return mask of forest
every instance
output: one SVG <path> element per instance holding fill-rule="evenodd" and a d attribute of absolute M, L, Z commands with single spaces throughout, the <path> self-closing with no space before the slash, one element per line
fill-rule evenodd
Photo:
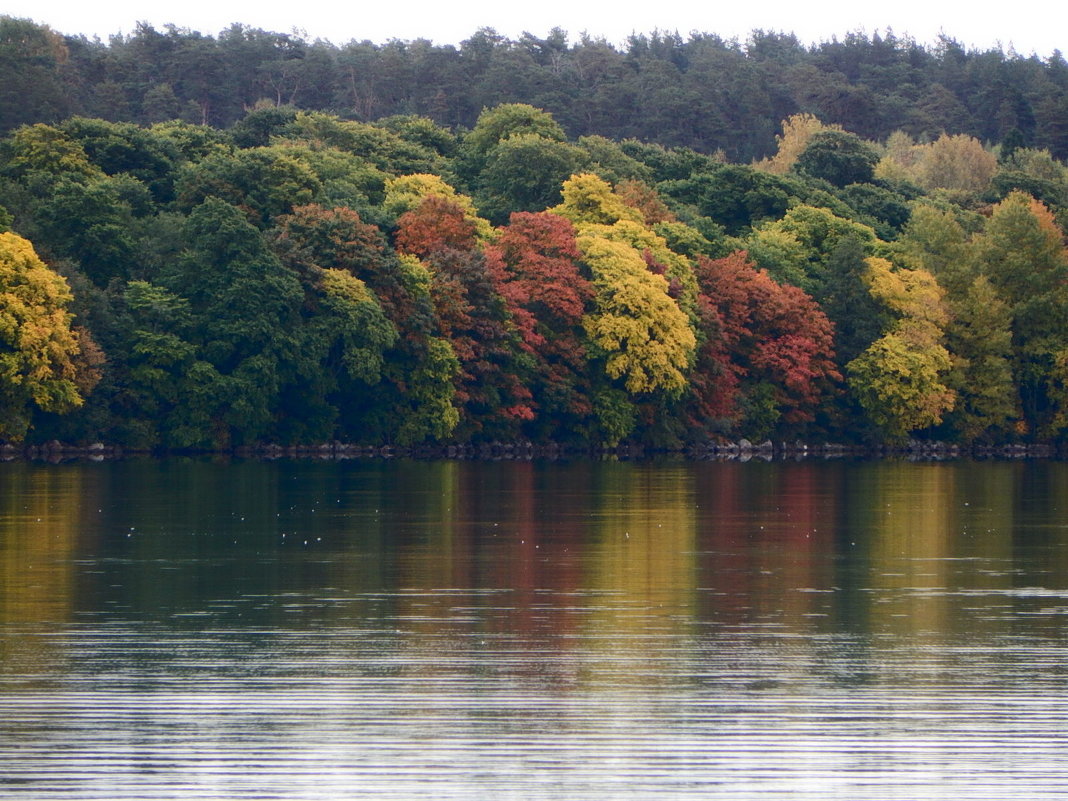
<path fill-rule="evenodd" d="M 514 442 L 665 449 L 735 439 L 857 443 L 1064 443 L 1068 437 L 1068 65 L 1063 58 L 966 50 L 947 37 L 931 48 L 891 36 L 853 34 L 809 47 L 787 34 L 756 32 L 744 43 L 705 34 L 634 36 L 623 49 L 587 36 L 572 44 L 564 31 L 511 41 L 485 28 L 457 47 L 414 42 L 332 44 L 235 25 L 214 37 L 170 26 L 101 41 L 61 34 L 26 19 L 0 20 L 0 443 L 103 442 L 143 450 L 212 450 L 335 442 L 403 446 Z"/>

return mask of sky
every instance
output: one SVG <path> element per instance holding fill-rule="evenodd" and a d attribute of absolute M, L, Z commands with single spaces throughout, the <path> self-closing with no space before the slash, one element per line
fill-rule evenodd
<path fill-rule="evenodd" d="M 110 35 L 131 33 L 138 22 L 147 22 L 159 28 L 168 23 L 214 35 L 236 22 L 275 32 L 304 34 L 310 39 L 321 38 L 340 45 L 355 39 L 383 43 L 391 39 L 429 39 L 438 44 L 457 44 L 482 27 L 491 27 L 511 39 L 525 32 L 544 37 L 554 26 L 566 30 L 573 42 L 584 32 L 620 46 L 633 33 L 700 31 L 743 40 L 753 30 L 793 32 L 807 45 L 854 32 L 906 35 L 925 45 L 934 44 L 941 32 L 969 48 L 1011 48 L 1021 55 L 1050 56 L 1055 49 L 1068 50 L 1068 7 L 1058 2 L 1023 13 L 980 12 L 974 0 L 898 0 L 888 3 L 847 0 L 743 0 L 703 2 L 696 0 L 583 0 L 535 0 L 525 3 L 506 0 L 405 0 L 399 4 L 354 1 L 308 5 L 271 0 L 186 0 L 180 4 L 146 3 L 142 0 L 0 0 L 0 14 L 31 19 L 65 34 L 82 34 L 107 40 Z"/>

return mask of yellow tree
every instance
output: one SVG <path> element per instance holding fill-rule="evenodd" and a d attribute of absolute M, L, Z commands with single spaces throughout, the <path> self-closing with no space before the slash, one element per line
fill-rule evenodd
<path fill-rule="evenodd" d="M 846 366 L 849 386 L 872 420 L 890 441 L 902 441 L 910 432 L 939 424 L 955 402 L 955 393 L 944 383 L 952 365 L 949 353 L 942 343 L 948 316 L 943 300 L 943 291 L 932 274 L 924 270 L 894 269 L 890 262 L 880 258 L 868 258 L 868 278 L 870 294 L 897 318 L 888 331 Z"/>
<path fill-rule="evenodd" d="M 615 193 L 611 185 L 599 176 L 589 173 L 572 175 L 563 185 L 562 191 L 563 202 L 550 210 L 567 218 L 579 228 L 586 224 L 612 225 L 622 220 L 643 223 L 644 219 L 641 211 L 627 204 L 624 199 Z"/>
<path fill-rule="evenodd" d="M 928 189 L 942 188 L 981 192 L 989 185 L 998 168 L 996 156 L 985 149 L 977 139 L 963 134 L 952 136 L 943 134 L 938 140 L 924 147 L 919 176 L 921 186 Z"/>
<path fill-rule="evenodd" d="M 670 395 L 680 394 L 687 384 L 686 372 L 691 365 L 696 345 L 696 339 L 687 317 L 668 294 L 668 281 L 663 277 L 650 272 L 641 256 L 630 245 L 593 234 L 583 234 L 578 239 L 578 246 L 593 275 L 596 294 L 594 311 L 583 319 L 583 326 L 593 345 L 605 356 L 605 372 L 612 378 L 621 380 L 629 393 L 638 394 L 662 391 Z"/>
<path fill-rule="evenodd" d="M 67 311 L 72 295 L 65 279 L 45 265 L 36 254 L 30 242 L 14 233 L 0 233 L 0 437 L 19 442 L 28 430 L 33 409 L 54 412 L 65 412 L 81 404 L 82 398 L 78 391 L 76 357 L 80 351 L 78 337 L 71 327 L 72 315 Z"/>
<path fill-rule="evenodd" d="M 642 212 L 627 203 L 608 182 L 594 174 L 573 175 L 562 187 L 563 202 L 551 211 L 572 221 L 578 233 L 577 245 L 592 276 L 595 292 L 593 308 L 583 319 L 583 327 L 588 338 L 590 355 L 603 361 L 605 375 L 623 386 L 602 387 L 594 396 L 594 412 L 606 442 L 612 445 L 632 433 L 640 405 L 647 419 L 666 417 L 652 406 L 680 396 L 687 385 L 697 346 L 696 280 L 690 259 L 670 249 L 665 239 L 647 226 Z"/>
<path fill-rule="evenodd" d="M 775 155 L 754 163 L 754 168 L 767 172 L 780 175 L 788 174 L 800 155 L 808 145 L 812 136 L 818 132 L 826 130 L 843 131 L 839 125 L 825 125 L 816 116 L 806 113 L 792 115 L 782 122 L 782 135 L 776 135 L 777 151 Z"/>
<path fill-rule="evenodd" d="M 975 138 L 964 134 L 951 136 L 944 133 L 935 142 L 915 146 L 907 136 L 898 132 L 888 139 L 885 153 L 875 172 L 876 177 L 889 180 L 911 180 L 927 190 L 940 189 L 980 192 L 986 188 L 998 170 L 997 158 Z"/>

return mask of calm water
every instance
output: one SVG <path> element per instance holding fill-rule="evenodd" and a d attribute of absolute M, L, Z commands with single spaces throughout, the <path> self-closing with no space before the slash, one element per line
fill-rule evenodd
<path fill-rule="evenodd" d="M 0 796 L 22 799 L 328 799 L 341 798 L 600 799 L 660 798 L 979 799 L 1068 798 L 1068 465 L 1056 463 L 514 464 L 380 462 L 235 464 L 172 461 L 60 465 L 0 464 Z"/>

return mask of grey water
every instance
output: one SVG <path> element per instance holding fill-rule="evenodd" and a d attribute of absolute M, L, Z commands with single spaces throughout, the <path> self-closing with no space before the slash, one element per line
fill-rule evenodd
<path fill-rule="evenodd" d="M 495 463 L 385 461 L 236 463 L 172 460 L 50 465 L 0 463 L 0 797 L 23 799 L 637 799 L 642 798 L 1035 799 L 1068 797 L 1068 467 L 1059 462 Z"/>

